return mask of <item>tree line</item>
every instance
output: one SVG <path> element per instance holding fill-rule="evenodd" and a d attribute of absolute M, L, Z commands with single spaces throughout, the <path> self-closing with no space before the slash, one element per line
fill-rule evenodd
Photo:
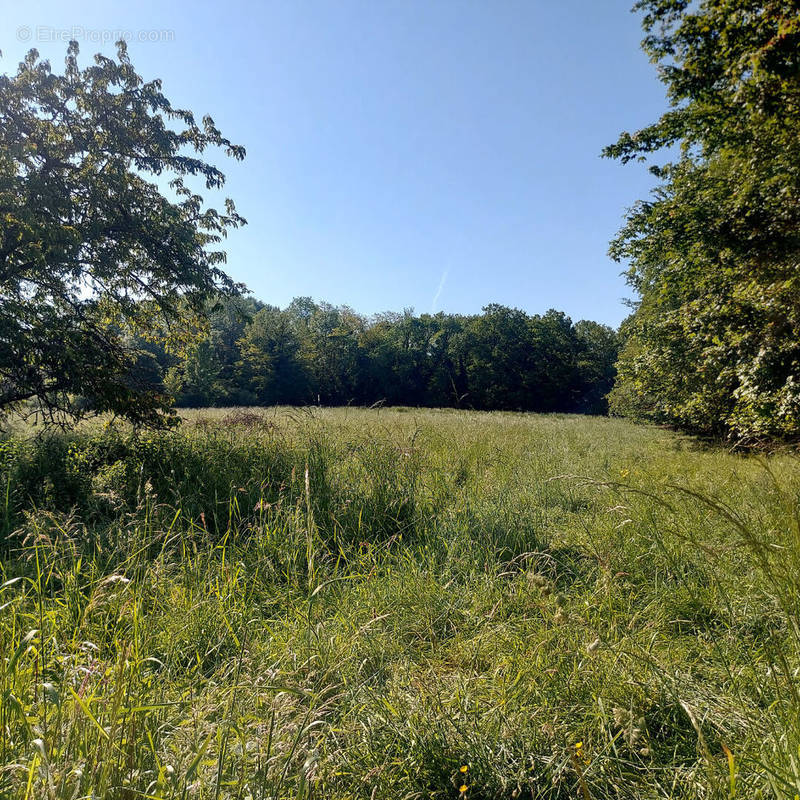
<path fill-rule="evenodd" d="M 219 300 L 209 313 L 209 327 L 179 357 L 161 339 L 136 341 L 139 356 L 132 378 L 175 397 L 179 406 L 272 405 L 277 404 L 370 405 L 375 404 L 512 410 L 605 413 L 617 355 L 617 334 L 612 328 L 590 321 L 573 322 L 564 313 L 553 310 L 539 316 L 493 303 L 477 315 L 389 313 L 366 317 L 349 308 L 298 297 L 283 309 L 243 297 Z"/>

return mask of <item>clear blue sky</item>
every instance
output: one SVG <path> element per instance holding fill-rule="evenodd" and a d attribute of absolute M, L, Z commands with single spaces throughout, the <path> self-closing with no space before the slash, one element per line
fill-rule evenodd
<path fill-rule="evenodd" d="M 576 319 L 588 318 L 616 325 L 628 312 L 619 300 L 628 293 L 619 268 L 606 255 L 608 241 L 620 226 L 625 210 L 653 184 L 644 165 L 623 165 L 599 158 L 600 150 L 624 129 L 633 130 L 655 119 L 665 106 L 663 88 L 639 46 L 642 34 L 630 0 L 271 0 L 264 2 L 151 1 L 120 4 L 87 0 L 5 3 L 0 68 L 12 72 L 26 50 L 34 45 L 60 69 L 70 29 L 76 28 L 83 58 L 115 49 L 101 40 L 117 31 L 169 31 L 160 41 L 129 42 L 132 61 L 144 78 L 161 77 L 171 102 L 212 116 L 225 135 L 248 148 L 245 162 L 220 164 L 229 176 L 226 190 L 250 224 L 228 238 L 228 272 L 267 302 L 284 306 L 293 296 L 308 295 L 368 313 L 413 307 L 418 311 L 474 312 L 493 301 L 540 313 L 554 306 Z"/>

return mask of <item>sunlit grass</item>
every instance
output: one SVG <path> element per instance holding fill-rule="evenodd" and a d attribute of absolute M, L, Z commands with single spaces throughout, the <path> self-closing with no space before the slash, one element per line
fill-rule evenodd
<path fill-rule="evenodd" d="M 800 469 L 793 456 L 747 457 L 701 447 L 688 438 L 612 419 L 399 409 L 191 411 L 179 433 L 134 435 L 96 425 L 51 437 L 20 430 L 3 446 L 3 545 L 0 568 L 0 797 L 313 798 L 793 798 L 799 791 L 798 609 L 800 594 Z"/>

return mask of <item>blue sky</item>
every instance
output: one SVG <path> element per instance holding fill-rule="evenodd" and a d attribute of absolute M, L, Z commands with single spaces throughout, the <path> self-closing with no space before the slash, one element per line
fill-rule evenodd
<path fill-rule="evenodd" d="M 162 77 L 165 93 L 174 104 L 212 115 L 225 135 L 248 148 L 244 163 L 218 163 L 228 175 L 226 190 L 250 224 L 228 238 L 228 272 L 262 300 L 283 306 L 295 296 L 308 295 L 368 313 L 414 307 L 416 311 L 478 312 L 485 303 L 498 302 L 540 314 L 553 306 L 575 319 L 588 318 L 616 325 L 628 313 L 621 300 L 628 292 L 618 266 L 606 256 L 608 241 L 620 226 L 626 208 L 649 191 L 653 181 L 643 164 L 622 165 L 599 158 L 600 150 L 624 129 L 634 130 L 654 120 L 665 107 L 664 91 L 639 44 L 642 34 L 630 0 L 297 0 L 108 3 L 77 0 L 5 4 L 0 70 L 10 72 L 31 45 L 60 68 L 69 36 L 78 38 L 85 61 L 97 50 L 112 54 L 114 31 L 128 31 L 131 60 L 144 78 Z"/>

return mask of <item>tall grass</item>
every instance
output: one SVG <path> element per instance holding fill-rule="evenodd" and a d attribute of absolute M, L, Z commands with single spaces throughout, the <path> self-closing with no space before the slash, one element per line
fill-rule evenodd
<path fill-rule="evenodd" d="M 794 798 L 800 791 L 797 669 L 800 665 L 800 468 L 792 456 L 746 457 L 706 448 L 670 433 L 609 419 L 393 409 L 192 413 L 180 432 L 147 435 L 97 426 L 58 436 L 22 430 L 0 445 L 3 537 L 0 565 L 0 797 L 43 798 Z"/>

